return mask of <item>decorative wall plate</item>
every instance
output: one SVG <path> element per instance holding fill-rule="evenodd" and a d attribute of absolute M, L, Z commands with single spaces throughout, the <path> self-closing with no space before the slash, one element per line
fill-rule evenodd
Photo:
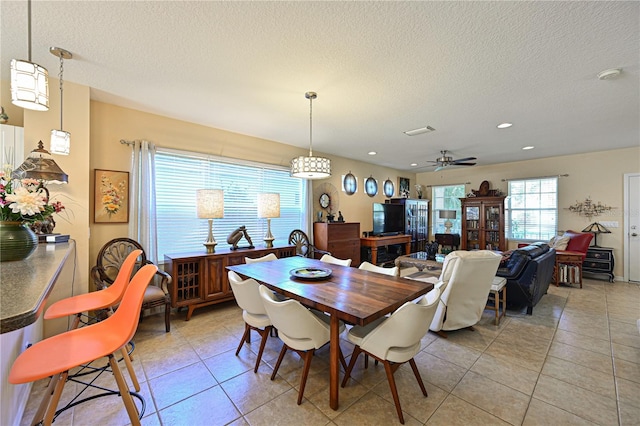
<path fill-rule="evenodd" d="M 384 183 L 383 185 L 383 189 L 384 195 L 388 198 L 389 198 L 393 197 L 394 193 L 394 185 L 392 181 L 388 178 Z"/>
<path fill-rule="evenodd" d="M 349 170 L 349 173 L 344 176 L 343 183 L 343 188 L 346 194 L 348 195 L 352 195 L 356 193 L 357 191 L 357 180 L 355 176 Z"/>
<path fill-rule="evenodd" d="M 368 196 L 373 197 L 377 195 L 378 189 L 378 185 L 376 180 L 371 176 L 365 180 L 365 191 Z"/>

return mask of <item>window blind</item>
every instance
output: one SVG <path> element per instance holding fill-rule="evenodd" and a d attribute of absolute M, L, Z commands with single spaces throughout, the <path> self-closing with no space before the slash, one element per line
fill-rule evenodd
<path fill-rule="evenodd" d="M 271 230 L 277 244 L 286 243 L 290 231 L 301 228 L 304 213 L 303 188 L 304 180 L 290 177 L 287 168 L 196 153 L 159 148 L 156 154 L 156 201 L 158 236 L 158 251 L 160 259 L 167 253 L 201 252 L 205 250 L 202 244 L 207 238 L 209 221 L 196 217 L 196 189 L 222 189 L 224 193 L 224 218 L 213 219 L 213 231 L 217 249 L 230 247 L 226 240 L 228 235 L 242 225 L 246 226 L 248 233 L 256 247 L 264 246 L 263 238 L 266 233 L 266 219 L 257 218 L 257 194 L 263 192 L 280 193 L 280 217 L 271 220 Z M 243 238 L 238 246 L 248 245 Z"/>

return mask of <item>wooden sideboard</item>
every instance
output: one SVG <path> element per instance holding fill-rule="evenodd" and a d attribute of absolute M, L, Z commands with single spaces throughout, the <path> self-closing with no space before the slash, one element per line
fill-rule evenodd
<path fill-rule="evenodd" d="M 210 254 L 201 252 L 173 254 L 164 254 L 164 270 L 172 276 L 171 296 L 172 308 L 179 308 L 187 307 L 187 321 L 191 318 L 193 311 L 197 308 L 235 299 L 229 284 L 226 267 L 245 263 L 245 257 L 256 258 L 264 256 L 273 252 L 278 258 L 295 256 L 295 246 L 286 246 L 269 248 L 240 249 L 234 250 L 222 249 Z"/>
<path fill-rule="evenodd" d="M 352 259 L 351 266 L 358 267 L 360 264 L 360 223 L 343 223 L 335 222 L 331 223 L 321 222 L 316 222 L 314 225 L 314 246 L 319 249 L 330 252 L 332 256 L 342 259 Z"/>
<path fill-rule="evenodd" d="M 368 237 L 364 237 L 360 238 L 360 243 L 362 247 L 366 247 L 371 249 L 371 257 L 370 262 L 375 265 L 379 264 L 378 253 L 378 248 L 381 247 L 398 244 L 404 245 L 404 255 L 407 255 L 411 253 L 411 235 L 398 235 L 396 236 Z"/>

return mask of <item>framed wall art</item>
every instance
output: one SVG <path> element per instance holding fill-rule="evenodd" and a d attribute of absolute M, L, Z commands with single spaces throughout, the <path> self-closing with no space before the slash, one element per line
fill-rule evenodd
<path fill-rule="evenodd" d="M 94 194 L 94 223 L 128 223 L 129 219 L 129 172 L 95 169 Z"/>
<path fill-rule="evenodd" d="M 409 178 L 399 177 L 398 180 L 398 191 L 399 195 L 406 198 L 409 197 L 410 191 L 410 180 Z"/>

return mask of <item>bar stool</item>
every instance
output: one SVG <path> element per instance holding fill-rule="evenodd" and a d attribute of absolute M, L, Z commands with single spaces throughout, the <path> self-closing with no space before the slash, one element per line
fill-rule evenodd
<path fill-rule="evenodd" d="M 45 320 L 58 318 L 75 315 L 75 317 L 70 329 L 76 329 L 80 324 L 82 320 L 83 312 L 93 311 L 103 309 L 107 309 L 107 315 L 109 316 L 113 313 L 113 309 L 121 300 L 130 281 L 131 275 L 138 257 L 142 254 L 142 250 L 133 250 L 126 258 L 113 284 L 103 290 L 93 292 L 74 296 L 53 303 L 46 311 L 44 315 Z M 130 355 L 124 346 L 121 351 L 124 360 L 135 390 L 140 392 L 140 386 L 132 364 Z M 91 372 L 97 369 L 90 368 Z"/>
<path fill-rule="evenodd" d="M 51 380 L 32 424 L 42 423 L 47 426 L 52 424 L 60 398 L 70 370 L 105 356 L 109 358 L 109 363 L 132 425 L 140 426 L 140 418 L 144 413 L 144 403 L 139 414 L 114 355 L 131 340 L 137 328 L 145 290 L 157 270 L 156 265 L 145 265 L 136 274 L 128 285 L 118 309 L 111 316 L 100 322 L 68 331 L 41 341 L 28 348 L 17 357 L 11 368 L 8 378 L 9 383 L 16 384 L 32 382 L 52 376 Z"/>

